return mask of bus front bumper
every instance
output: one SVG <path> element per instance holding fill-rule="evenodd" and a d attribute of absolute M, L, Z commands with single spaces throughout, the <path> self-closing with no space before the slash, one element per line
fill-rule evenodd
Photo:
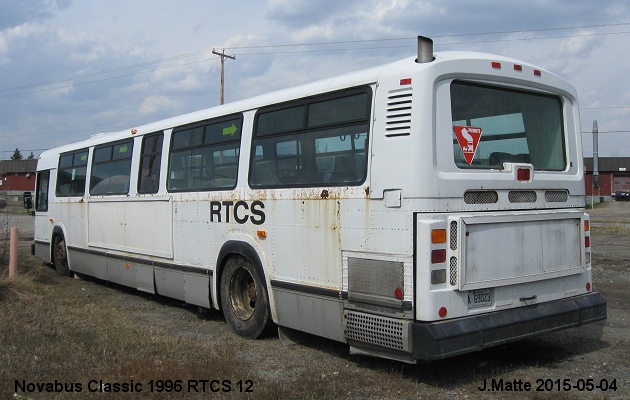
<path fill-rule="evenodd" d="M 597 292 L 571 298 L 457 319 L 437 322 L 411 324 L 413 358 L 420 360 L 436 360 L 476 351 L 536 335 L 573 327 L 606 319 L 606 301 L 602 295 Z"/>

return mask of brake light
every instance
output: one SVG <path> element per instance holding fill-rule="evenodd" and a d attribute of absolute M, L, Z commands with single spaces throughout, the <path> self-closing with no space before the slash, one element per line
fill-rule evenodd
<path fill-rule="evenodd" d="M 517 171 L 517 180 L 520 181 L 530 181 L 531 179 L 531 170 L 528 168 L 518 168 Z"/>
<path fill-rule="evenodd" d="M 431 255 L 431 263 L 433 264 L 444 263 L 446 260 L 446 250 L 444 249 L 440 249 L 438 250 L 432 250 Z"/>
<path fill-rule="evenodd" d="M 590 248 L 590 236 L 586 236 L 585 239 L 585 246 L 586 248 Z"/>

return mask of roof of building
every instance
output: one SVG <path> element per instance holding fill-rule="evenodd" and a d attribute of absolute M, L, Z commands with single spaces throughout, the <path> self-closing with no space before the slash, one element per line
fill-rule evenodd
<path fill-rule="evenodd" d="M 31 160 L 6 160 L 0 161 L 0 175 L 11 173 L 35 173 L 37 164 L 37 159 Z"/>
<path fill-rule="evenodd" d="M 597 169 L 601 172 L 617 172 L 621 171 L 630 172 L 630 157 L 599 157 L 598 160 L 599 165 Z M 584 158 L 584 163 L 587 172 L 593 172 L 593 157 L 588 158 Z"/>

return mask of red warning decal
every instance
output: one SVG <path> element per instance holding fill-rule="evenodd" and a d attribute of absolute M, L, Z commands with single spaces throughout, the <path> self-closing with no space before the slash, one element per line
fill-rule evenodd
<path fill-rule="evenodd" d="M 473 161 L 480 138 L 482 134 L 482 129 L 477 127 L 465 126 L 452 126 L 465 159 L 468 164 L 471 165 Z"/>

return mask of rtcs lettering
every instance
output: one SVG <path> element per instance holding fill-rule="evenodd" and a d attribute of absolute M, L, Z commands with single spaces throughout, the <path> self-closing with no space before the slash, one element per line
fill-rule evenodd
<path fill-rule="evenodd" d="M 229 223 L 232 219 L 239 224 L 244 224 L 250 221 L 256 225 L 261 225 L 265 222 L 264 203 L 260 201 L 255 201 L 251 203 L 251 207 L 246 201 L 237 201 L 236 203 L 232 201 L 210 201 L 210 222 L 224 222 Z"/>

